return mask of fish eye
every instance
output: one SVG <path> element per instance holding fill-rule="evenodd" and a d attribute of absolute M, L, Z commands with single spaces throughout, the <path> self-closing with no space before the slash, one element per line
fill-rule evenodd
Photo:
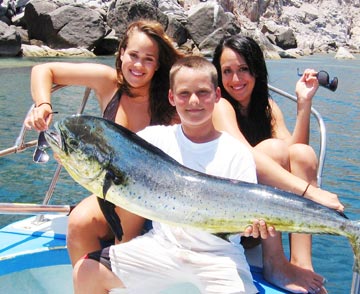
<path fill-rule="evenodd" d="M 78 141 L 74 139 L 69 139 L 68 141 L 68 145 L 75 149 L 75 148 L 79 147 L 79 141 Z"/>

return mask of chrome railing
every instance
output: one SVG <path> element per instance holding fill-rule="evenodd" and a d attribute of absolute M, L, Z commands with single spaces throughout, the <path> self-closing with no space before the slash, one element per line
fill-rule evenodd
<path fill-rule="evenodd" d="M 50 183 L 49 187 L 44 197 L 43 201 L 41 205 L 34 204 L 20 203 L 0 203 L 0 214 L 22 214 L 37 215 L 33 223 L 41 223 L 44 218 L 44 214 L 49 213 L 53 213 L 66 214 L 70 213 L 72 207 L 65 205 L 48 205 L 54 192 L 56 184 L 59 178 L 62 167 L 61 164 L 57 164 L 57 166 L 52 179 Z M 37 140 L 30 141 L 24 143 L 26 130 L 24 122 L 14 145 L 10 148 L 0 151 L 0 157 L 13 153 L 17 153 L 25 150 L 28 148 L 33 147 L 37 145 Z M 76 114 L 81 114 L 84 110 L 90 94 L 91 90 L 90 88 L 86 88 L 81 104 Z M 66 86 L 59 85 L 55 85 L 52 89 L 52 93 Z M 36 105 L 32 105 L 27 113 L 26 118 L 35 106 Z"/>

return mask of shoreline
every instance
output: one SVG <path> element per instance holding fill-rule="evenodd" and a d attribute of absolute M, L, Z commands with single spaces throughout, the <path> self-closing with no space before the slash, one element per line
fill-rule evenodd
<path fill-rule="evenodd" d="M 0 57 L 0 70 L 9 69 L 16 67 L 31 67 L 38 63 L 49 62 L 53 61 L 80 62 L 84 61 L 87 62 L 94 62 L 98 63 L 102 60 L 108 60 L 115 59 L 115 55 L 103 55 L 101 56 L 95 56 L 91 57 L 87 56 L 42 56 L 44 57 L 36 56 L 37 57 L 29 56 L 7 57 Z M 300 56 L 294 60 L 301 60 L 315 58 L 320 57 L 329 57 L 337 60 L 339 60 L 335 58 L 336 53 L 316 53 L 308 55 Z M 265 58 L 266 61 L 273 61 L 275 62 L 280 61 L 285 59 L 283 58 L 279 59 Z M 360 60 L 360 53 L 356 53 L 358 54 L 354 54 L 355 60 Z M 341 59 L 341 60 L 350 62 L 355 61 L 352 59 Z"/>

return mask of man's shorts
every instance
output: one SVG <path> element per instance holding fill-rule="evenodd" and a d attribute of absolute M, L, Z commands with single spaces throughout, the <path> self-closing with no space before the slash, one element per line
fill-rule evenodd
<path fill-rule="evenodd" d="M 191 283 L 197 287 L 201 293 L 213 294 L 240 293 L 245 293 L 249 294 L 258 292 L 253 282 L 249 267 L 244 255 L 242 246 L 228 243 L 220 248 L 209 248 L 209 250 L 199 252 L 176 245 L 155 234 L 151 230 L 149 233 L 122 244 L 112 246 L 96 252 L 88 254 L 87 257 L 98 261 L 114 272 L 121 280 L 126 287 L 129 293 L 155 293 L 160 292 L 175 284 L 182 283 Z"/>

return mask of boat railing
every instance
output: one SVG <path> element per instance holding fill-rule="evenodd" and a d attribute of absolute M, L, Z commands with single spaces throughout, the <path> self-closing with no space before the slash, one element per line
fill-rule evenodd
<path fill-rule="evenodd" d="M 37 223 L 41 223 L 45 214 L 50 213 L 66 214 L 70 213 L 72 207 L 65 205 L 49 205 L 49 203 L 53 194 L 62 168 L 61 164 L 58 164 L 45 196 L 41 205 L 16 203 L 17 204 L 7 203 L 0 203 L 0 214 L 20 214 L 37 215 L 34 222 Z M 317 182 L 319 187 L 321 186 L 322 172 L 324 165 L 326 146 L 326 131 L 325 124 L 319 112 L 312 107 L 311 110 L 312 114 L 316 119 L 319 126 L 320 141 L 319 152 L 319 161 L 317 173 Z M 24 142 L 26 129 L 23 123 L 22 127 L 13 147 L 0 151 L 0 157 L 13 153 L 17 153 L 37 145 L 37 139 L 29 142 Z M 273 86 L 269 85 L 270 90 L 276 93 L 295 102 L 298 100 L 295 96 Z M 77 115 L 83 113 L 91 91 L 91 88 L 86 88 L 81 104 L 77 112 Z M 52 93 L 66 86 L 56 85 L 52 89 Z M 34 107 L 32 104 L 26 116 L 31 112 Z"/>
<path fill-rule="evenodd" d="M 44 218 L 44 214 L 69 214 L 73 207 L 68 205 L 48 205 L 54 192 L 62 168 L 61 164 L 58 163 L 48 189 L 44 197 L 42 204 L 40 205 L 24 203 L 0 203 L 0 214 L 14 214 L 37 215 L 34 221 L 35 224 L 43 223 Z M 25 136 L 26 130 L 24 122 L 19 134 L 13 146 L 4 150 L 0 151 L 0 157 L 10 154 L 20 152 L 37 145 L 37 140 L 33 140 L 25 143 Z M 84 110 L 91 92 L 91 89 L 87 87 L 85 90 L 82 101 L 76 114 L 82 114 Z M 59 85 L 54 85 L 51 90 L 52 93 L 67 86 Z M 26 118 L 36 105 L 33 104 L 28 111 L 25 117 Z"/>

